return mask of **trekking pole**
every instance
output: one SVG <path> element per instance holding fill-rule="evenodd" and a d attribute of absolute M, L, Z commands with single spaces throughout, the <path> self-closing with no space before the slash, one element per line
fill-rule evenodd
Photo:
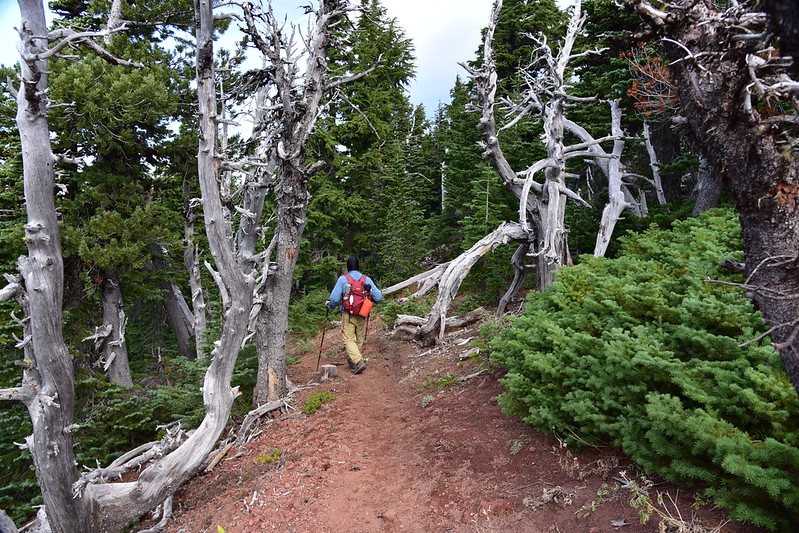
<path fill-rule="evenodd" d="M 318 371 L 320 363 L 322 352 L 322 348 L 326 331 L 326 328 L 328 323 L 329 309 L 326 305 L 326 312 L 322 336 L 320 344 L 319 354 L 317 359 L 317 363 L 316 370 Z"/>

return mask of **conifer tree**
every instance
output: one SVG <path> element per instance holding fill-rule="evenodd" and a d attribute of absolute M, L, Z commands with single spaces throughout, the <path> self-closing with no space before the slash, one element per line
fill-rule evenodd
<path fill-rule="evenodd" d="M 179 217 L 163 201 L 180 182 L 162 179 L 167 174 L 154 172 L 165 166 L 177 145 L 171 142 L 170 122 L 180 118 L 181 111 L 178 105 L 188 87 L 181 77 L 181 66 L 157 40 L 162 36 L 151 31 L 142 31 L 132 37 L 114 37 L 105 46 L 113 53 L 135 58 L 148 67 L 137 69 L 109 65 L 91 52 L 81 51 L 81 61 L 66 59 L 52 61 L 51 98 L 64 104 L 54 107 L 52 122 L 56 131 L 55 147 L 59 151 L 77 155 L 82 159 L 69 167 L 63 180 L 64 192 L 61 204 L 68 230 L 64 233 L 66 254 L 80 259 L 90 284 L 99 290 L 103 308 L 103 315 L 87 311 L 98 332 L 84 330 L 83 337 L 94 336 L 110 379 L 129 388 L 133 383 L 129 367 L 125 335 L 125 302 L 159 289 L 160 282 L 152 275 L 152 261 L 162 247 L 174 248 L 179 234 Z M 72 16 L 65 23 L 97 26 L 105 22 L 92 18 L 93 5 L 86 5 L 80 13 L 76 5 L 63 12 Z"/>
<path fill-rule="evenodd" d="M 362 13 L 353 32 L 340 36 L 340 42 L 331 52 L 329 60 L 332 72 L 340 74 L 360 72 L 378 65 L 370 75 L 338 88 L 326 115 L 319 121 L 313 142 L 313 156 L 331 163 L 313 179 L 308 234 L 313 236 L 310 244 L 313 257 L 359 255 L 366 257 L 377 253 L 376 236 L 383 229 L 375 227 L 375 214 L 385 190 L 388 177 L 392 172 L 390 150 L 385 148 L 402 141 L 410 132 L 400 127 L 401 123 L 409 124 L 413 111 L 404 88 L 413 76 L 413 49 L 410 41 L 378 0 L 362 0 Z"/>
<path fill-rule="evenodd" d="M 374 206 L 375 220 L 381 222 L 367 229 L 375 243 L 373 248 L 376 257 L 375 272 L 380 274 L 381 283 L 385 285 L 407 278 L 417 271 L 419 262 L 428 251 L 424 225 L 426 213 L 430 206 L 431 189 L 435 190 L 430 170 L 422 142 L 426 135 L 424 130 L 426 123 L 423 108 L 417 108 L 413 115 L 401 116 L 396 121 L 396 138 L 382 150 L 386 153 L 386 173 L 381 193 L 376 198 L 377 202 Z"/>
<path fill-rule="evenodd" d="M 490 164 L 481 158 L 477 145 L 480 138 L 480 132 L 475 127 L 476 115 L 467 111 L 467 105 L 471 96 L 471 85 L 463 81 L 458 77 L 453 88 L 450 90 L 451 102 L 442 107 L 443 118 L 438 121 L 436 135 L 443 148 L 442 161 L 442 187 L 446 195 L 442 202 L 442 208 L 439 225 L 442 229 L 437 239 L 439 244 L 446 244 L 452 253 L 461 252 L 475 236 L 465 236 L 459 222 L 474 214 L 471 196 L 474 188 L 472 182 L 477 180 L 477 175 L 492 172 Z"/>

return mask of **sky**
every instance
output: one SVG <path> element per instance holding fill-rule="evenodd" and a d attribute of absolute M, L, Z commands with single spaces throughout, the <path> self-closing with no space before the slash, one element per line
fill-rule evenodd
<path fill-rule="evenodd" d="M 414 43 L 416 59 L 416 77 L 409 87 L 411 103 L 424 105 L 427 116 L 432 117 L 439 103 L 449 103 L 449 90 L 453 87 L 457 75 L 465 78 L 465 71 L 457 63 L 472 60 L 480 44 L 480 31 L 488 22 L 493 0 L 381 0 L 389 16 L 397 19 L 399 25 Z M 18 59 L 16 48 L 17 34 L 14 28 L 19 25 L 20 16 L 16 0 L 0 0 L 0 63 L 6 65 L 14 64 Z M 308 0 L 279 0 L 280 4 L 300 6 Z"/>
<path fill-rule="evenodd" d="M 414 104 L 423 104 L 429 117 L 433 114 L 439 102 L 449 103 L 449 92 L 453 87 L 457 75 L 465 79 L 465 71 L 457 62 L 467 62 L 473 59 L 481 43 L 481 29 L 488 25 L 493 0 L 382 0 L 390 17 L 396 18 L 400 27 L 404 28 L 407 37 L 413 40 L 416 49 L 417 71 L 416 78 L 410 88 L 411 99 Z"/>

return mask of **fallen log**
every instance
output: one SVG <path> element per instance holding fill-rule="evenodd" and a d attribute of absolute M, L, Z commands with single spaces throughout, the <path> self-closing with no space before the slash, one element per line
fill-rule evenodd
<path fill-rule="evenodd" d="M 397 316 L 392 333 L 403 332 L 415 335 L 419 328 L 428 322 L 429 317 L 420 317 L 412 315 L 403 315 L 401 314 Z M 463 315 L 447 317 L 445 321 L 445 329 L 448 330 L 462 328 L 477 322 L 486 312 L 484 308 L 480 307 Z"/>

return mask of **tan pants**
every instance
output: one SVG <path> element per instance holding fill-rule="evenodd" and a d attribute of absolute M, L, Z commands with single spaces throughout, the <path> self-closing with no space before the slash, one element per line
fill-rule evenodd
<path fill-rule="evenodd" d="M 356 365 L 362 358 L 361 349 L 363 344 L 366 330 L 366 318 L 358 315 L 351 315 L 346 311 L 342 313 L 342 337 L 349 360 Z"/>

